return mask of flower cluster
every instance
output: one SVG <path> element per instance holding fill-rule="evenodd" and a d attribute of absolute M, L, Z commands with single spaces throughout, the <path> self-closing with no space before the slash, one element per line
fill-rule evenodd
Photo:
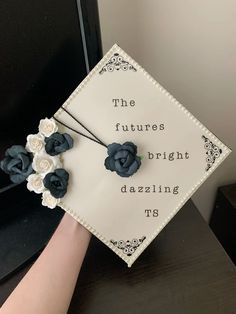
<path fill-rule="evenodd" d="M 58 128 L 54 120 L 46 118 L 42 120 L 40 120 L 39 126 L 39 134 L 32 134 L 27 136 L 27 142 L 26 146 L 27 150 L 33 154 L 32 167 L 34 171 L 27 179 L 27 187 L 30 191 L 34 191 L 36 193 L 42 193 L 42 204 L 51 208 L 56 207 L 60 201 L 60 199 L 66 194 L 69 176 L 68 172 L 62 168 L 62 162 L 61 164 L 60 154 L 73 147 L 73 140 L 69 134 L 62 134 L 58 132 Z"/>
<path fill-rule="evenodd" d="M 54 120 L 46 118 L 39 122 L 39 132 L 36 134 L 31 134 L 27 136 L 26 148 L 20 145 L 14 145 L 6 151 L 5 158 L 1 161 L 0 166 L 3 171 L 10 175 L 11 182 L 20 183 L 27 180 L 27 187 L 29 190 L 39 194 L 42 193 L 42 204 L 51 208 L 55 208 L 59 203 L 61 198 L 66 194 L 69 176 L 68 172 L 62 168 L 60 154 L 73 147 L 73 140 L 69 134 L 62 134 L 58 132 L 58 128 Z"/>

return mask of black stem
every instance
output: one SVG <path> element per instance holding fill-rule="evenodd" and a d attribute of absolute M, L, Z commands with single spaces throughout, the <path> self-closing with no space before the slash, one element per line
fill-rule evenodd
<path fill-rule="evenodd" d="M 8 186 L 1 188 L 0 189 L 0 194 L 7 191 L 8 190 L 14 188 L 14 187 L 19 185 L 20 184 L 22 183 L 11 183 L 13 184 L 9 184 Z"/>
<path fill-rule="evenodd" d="M 80 125 L 89 133 L 99 142 L 104 146 L 107 147 L 107 145 L 102 141 L 91 131 L 81 122 L 75 117 L 66 109 L 62 106 L 61 109 L 62 109 L 72 118 Z"/>
<path fill-rule="evenodd" d="M 106 147 L 107 149 L 107 145 L 106 145 L 103 143 L 94 139 L 91 137 L 87 136 L 87 135 L 82 133 L 67 125 L 53 116 L 54 119 L 59 123 L 66 127 L 74 132 L 87 138 L 101 145 Z"/>

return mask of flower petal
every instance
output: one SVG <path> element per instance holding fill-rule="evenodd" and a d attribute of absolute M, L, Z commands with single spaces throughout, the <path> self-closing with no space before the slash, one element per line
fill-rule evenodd
<path fill-rule="evenodd" d="M 130 153 L 126 150 L 122 150 L 124 149 L 120 150 L 114 155 L 114 159 L 117 160 L 123 158 L 127 158 L 127 157 L 129 154 Z"/>
<path fill-rule="evenodd" d="M 136 159 L 129 168 L 128 173 L 128 174 L 133 175 L 138 169 L 140 165 L 138 161 Z"/>
<path fill-rule="evenodd" d="M 69 178 L 69 174 L 66 170 L 62 168 L 59 168 L 55 170 L 55 174 L 59 177 L 64 178 L 66 180 L 70 179 Z"/>
<path fill-rule="evenodd" d="M 73 143 L 74 143 L 73 139 L 69 134 L 65 133 L 63 134 L 68 144 L 68 149 L 72 148 L 73 147 Z"/>
<path fill-rule="evenodd" d="M 115 143 L 111 143 L 113 144 L 109 144 L 107 148 L 108 155 L 110 156 L 110 157 L 114 155 L 121 146 L 121 144 Z"/>
<path fill-rule="evenodd" d="M 26 177 L 21 174 L 12 174 L 11 176 L 10 174 L 10 178 L 13 183 L 19 184 L 25 181 L 26 179 Z"/>
<path fill-rule="evenodd" d="M 131 175 L 126 172 L 122 173 L 122 172 L 117 171 L 117 174 L 122 177 L 128 177 Z"/>
<path fill-rule="evenodd" d="M 126 160 L 123 165 L 123 167 L 129 167 L 132 163 L 134 160 L 135 159 L 133 155 L 129 154 L 126 159 Z"/>
<path fill-rule="evenodd" d="M 8 163 L 6 165 L 6 169 L 9 174 L 10 172 L 11 174 L 12 170 L 17 172 L 18 173 L 22 172 L 21 171 L 21 169 L 18 169 L 16 166 L 22 163 L 21 162 L 19 159 L 9 159 Z M 14 170 L 12 169 L 13 167 L 14 169 Z"/>
<path fill-rule="evenodd" d="M 13 158 L 17 157 L 20 154 L 27 154 L 27 152 L 25 148 L 21 145 L 13 145 L 13 146 L 7 149 L 6 152 L 6 156 L 9 156 Z"/>
<path fill-rule="evenodd" d="M 125 168 L 121 165 L 119 160 L 116 160 L 115 163 L 115 167 L 116 171 L 123 173 L 128 171 L 128 168 Z"/>
<path fill-rule="evenodd" d="M 104 164 L 106 168 L 107 169 L 111 171 L 115 171 L 115 161 L 111 158 L 108 156 L 105 160 Z"/>
<path fill-rule="evenodd" d="M 28 157 L 29 156 L 27 156 L 23 154 L 19 155 L 20 158 L 22 163 L 22 170 L 24 170 L 29 167 L 29 165 L 31 162 Z"/>
<path fill-rule="evenodd" d="M 126 142 L 122 145 L 123 149 L 125 149 L 129 151 L 135 155 L 137 154 L 137 147 L 134 143 L 130 142 Z"/>

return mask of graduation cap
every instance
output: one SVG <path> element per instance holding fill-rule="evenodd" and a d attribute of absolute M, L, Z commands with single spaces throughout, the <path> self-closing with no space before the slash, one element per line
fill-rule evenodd
<path fill-rule="evenodd" d="M 118 45 L 114 45 L 76 89 L 51 119 L 45 118 L 39 122 L 39 133 L 28 135 L 26 147 L 14 146 L 7 151 L 5 159 L 1 163 L 1 168 L 10 175 L 13 182 L 18 183 L 26 179 L 28 189 L 37 193 L 42 193 L 42 204 L 51 208 L 61 207 L 103 242 L 130 266 L 151 242 L 161 231 L 207 178 L 228 155 L 231 151 L 128 55 Z"/>

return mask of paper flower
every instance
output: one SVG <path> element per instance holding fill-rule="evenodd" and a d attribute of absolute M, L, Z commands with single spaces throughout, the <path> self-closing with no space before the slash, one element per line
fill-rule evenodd
<path fill-rule="evenodd" d="M 49 155 L 54 156 L 62 153 L 73 147 L 73 141 L 72 137 L 69 134 L 65 133 L 63 134 L 56 132 L 54 133 L 48 137 L 45 138 L 45 144 L 46 142 L 45 149 L 46 151 Z"/>
<path fill-rule="evenodd" d="M 27 136 L 27 140 L 26 147 L 27 150 L 33 153 L 38 153 L 43 149 L 44 145 L 44 137 L 40 134 L 31 134 Z"/>
<path fill-rule="evenodd" d="M 66 194 L 68 185 L 69 175 L 67 171 L 62 168 L 62 164 L 60 158 L 61 153 L 62 153 L 73 147 L 73 138 L 67 133 L 62 134 L 56 131 L 59 129 L 54 120 L 46 118 L 39 121 L 39 133 L 35 134 L 31 134 L 27 136 L 27 142 L 25 147 L 18 145 L 14 145 L 5 151 L 5 158 L 0 163 L 0 168 L 9 175 L 12 182 L 19 184 L 27 179 L 27 187 L 29 191 L 33 191 L 38 194 L 42 193 L 42 204 L 50 208 L 55 208 L 59 203 L 61 198 Z"/>
<path fill-rule="evenodd" d="M 108 145 L 108 156 L 105 160 L 105 168 L 111 171 L 114 171 L 119 175 L 123 177 L 128 177 L 134 174 L 139 168 L 141 164 L 141 159 L 137 154 L 137 146 L 131 142 L 126 142 L 122 145 L 123 144 L 113 143 Z"/>
<path fill-rule="evenodd" d="M 18 184 L 26 180 L 27 177 L 33 172 L 32 165 L 32 154 L 27 151 L 23 146 L 19 145 L 13 145 L 12 147 L 6 150 L 5 154 L 5 158 L 0 162 L 0 166 L 2 170 L 6 173 L 10 175 L 10 179 L 13 183 L 17 183 Z"/>
<path fill-rule="evenodd" d="M 67 191 L 67 187 L 68 183 L 69 175 L 67 171 L 63 169 L 56 169 L 55 171 L 46 175 L 43 180 L 44 184 L 44 185 L 50 192 L 52 196 L 56 198 L 60 198 L 64 196 L 65 195 Z"/>
<path fill-rule="evenodd" d="M 37 174 L 31 174 L 27 179 L 28 182 L 27 185 L 28 190 L 33 191 L 38 194 L 42 193 L 45 189 L 43 182 L 43 179 L 41 175 Z"/>
<path fill-rule="evenodd" d="M 44 193 L 43 191 L 42 198 L 42 205 L 45 206 L 46 206 L 52 209 L 56 207 L 59 204 L 60 200 L 61 199 L 57 199 L 51 195 L 50 191 L 45 191 Z"/>
<path fill-rule="evenodd" d="M 54 169 L 59 168 L 61 167 L 61 163 L 59 157 L 52 157 L 45 153 L 38 153 L 40 154 L 36 154 L 33 159 L 32 166 L 36 173 L 46 174 L 50 172 L 54 171 Z"/>
<path fill-rule="evenodd" d="M 58 130 L 58 128 L 54 120 L 52 119 L 45 118 L 45 119 L 40 120 L 39 127 L 39 132 L 43 134 L 45 137 L 49 137 L 52 134 Z"/>

